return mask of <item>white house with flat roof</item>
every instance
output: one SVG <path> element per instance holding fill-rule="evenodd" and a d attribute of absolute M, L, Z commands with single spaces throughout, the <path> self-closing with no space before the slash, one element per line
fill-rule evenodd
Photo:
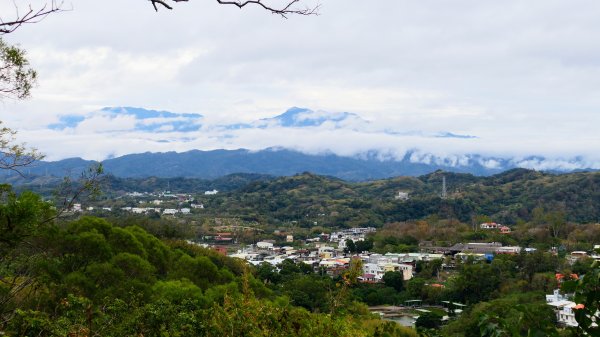
<path fill-rule="evenodd" d="M 381 261 L 376 263 L 365 263 L 363 266 L 363 274 L 369 274 L 373 275 L 373 279 L 378 282 L 382 280 L 383 276 L 388 272 L 401 272 L 404 280 L 408 280 L 412 278 L 413 269 L 412 265 L 408 264 L 393 263 Z"/>

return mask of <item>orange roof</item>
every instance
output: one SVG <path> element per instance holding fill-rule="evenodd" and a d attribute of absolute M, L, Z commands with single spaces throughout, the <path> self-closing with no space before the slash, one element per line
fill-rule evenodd
<path fill-rule="evenodd" d="M 564 278 L 566 276 L 562 275 L 564 274 L 559 273 L 555 274 L 555 276 L 556 280 L 560 280 Z M 570 278 L 575 280 L 579 279 L 578 275 L 573 273 L 574 274 L 570 274 Z"/>

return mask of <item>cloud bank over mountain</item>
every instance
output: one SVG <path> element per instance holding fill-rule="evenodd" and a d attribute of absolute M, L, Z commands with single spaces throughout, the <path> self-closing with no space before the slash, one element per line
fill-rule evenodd
<path fill-rule="evenodd" d="M 334 154 L 339 156 L 382 161 L 407 161 L 411 163 L 448 167 L 467 167 L 475 164 L 490 170 L 500 170 L 506 167 L 521 167 L 534 169 L 567 171 L 600 168 L 600 158 L 577 152 L 577 146 L 564 154 L 554 151 L 540 151 L 526 139 L 514 139 L 493 134 L 466 134 L 453 130 L 424 131 L 408 128 L 396 128 L 374 120 L 366 120 L 356 113 L 344 112 L 332 112 L 294 107 L 276 116 L 262 118 L 246 123 L 215 123 L 196 113 L 180 113 L 129 107 L 108 107 L 85 113 L 62 115 L 44 128 L 26 131 L 21 135 L 48 155 L 49 160 L 77 157 L 93 160 L 102 160 L 134 153 L 228 149 L 246 149 L 253 151 L 282 148 L 309 154 Z"/>
<path fill-rule="evenodd" d="M 481 154 L 488 166 L 499 165 L 497 158 L 516 160 L 529 167 L 597 167 L 600 160 L 600 94 L 600 46 L 593 43 L 600 32 L 600 2 L 591 0 L 571 2 L 557 0 L 533 1 L 508 0 L 500 2 L 459 0 L 449 2 L 396 0 L 390 1 L 307 0 L 323 4 L 320 16 L 279 18 L 256 8 L 241 10 L 209 1 L 183 2 L 178 10 L 154 12 L 146 1 L 77 1 L 72 11 L 50 16 L 38 24 L 25 26 L 2 38 L 27 50 L 31 65 L 39 72 L 39 84 L 28 101 L 4 101 L 0 108 L 0 121 L 19 132 L 18 139 L 41 149 L 51 160 L 74 156 L 97 159 L 147 151 L 175 151 L 248 148 L 254 151 L 270 147 L 283 147 L 311 153 L 331 152 L 349 156 L 367 156 L 374 150 L 381 159 L 399 159 L 409 152 L 413 161 L 431 162 L 445 160 L 463 164 L 466 155 Z M 116 111 L 100 111 L 107 106 L 135 106 L 178 113 L 147 117 Z M 290 118 L 274 118 L 293 105 L 313 109 L 313 114 L 290 113 Z M 0 3 L 0 9 L 15 10 L 12 2 Z M 203 118 L 186 116 L 181 113 L 200 113 Z"/>

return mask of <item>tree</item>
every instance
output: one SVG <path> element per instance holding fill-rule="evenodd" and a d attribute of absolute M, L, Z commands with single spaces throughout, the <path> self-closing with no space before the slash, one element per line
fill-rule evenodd
<path fill-rule="evenodd" d="M 589 271 L 578 281 L 575 293 L 574 301 L 579 304 L 581 304 L 575 311 L 575 317 L 578 323 L 578 332 L 583 336 L 596 336 L 600 335 L 600 328 L 597 324 L 600 320 L 600 265 L 598 261 L 594 261 L 591 266 L 591 270 Z"/>
<path fill-rule="evenodd" d="M 498 269 L 485 263 L 464 264 L 457 276 L 452 279 L 449 288 L 452 299 L 465 303 L 472 304 L 488 300 L 494 292 L 498 290 L 501 284 L 501 277 Z"/>
<path fill-rule="evenodd" d="M 179 280 L 159 281 L 154 284 L 152 288 L 153 297 L 160 299 L 166 299 L 172 302 L 180 303 L 187 299 L 200 299 L 202 296 L 202 290 L 189 280 L 185 279 Z"/>
<path fill-rule="evenodd" d="M 267 262 L 261 262 L 256 268 L 256 277 L 260 280 L 267 284 L 277 284 L 281 279 L 276 267 L 271 264 Z"/>
<path fill-rule="evenodd" d="M 35 83 L 37 77 L 37 73 L 29 67 L 29 62 L 26 57 L 26 52 L 18 47 L 9 45 L 0 38 L 0 97 L 5 98 L 10 98 L 23 99 L 29 97 L 31 89 Z"/>
<path fill-rule="evenodd" d="M 548 224 L 549 229 L 553 238 L 558 238 L 562 234 L 564 229 L 566 225 L 565 217 L 565 213 L 562 211 L 551 211 L 546 216 L 546 220 Z"/>
<path fill-rule="evenodd" d="M 25 192 L 17 196 L 8 185 L 1 185 L 0 194 L 0 321 L 6 321 L 11 318 L 18 303 L 22 299 L 33 290 L 35 281 L 35 270 L 40 259 L 44 257 L 44 242 L 36 238 L 48 228 L 44 224 L 46 219 L 53 217 L 54 212 L 50 204 L 46 203 L 37 195 L 30 192 Z"/>
<path fill-rule="evenodd" d="M 18 47 L 9 45 L 0 37 L 0 101 L 7 98 L 12 99 L 24 99 L 29 97 L 32 89 L 36 82 L 37 76 L 36 71 L 29 67 L 29 62 L 26 57 L 26 52 Z M 27 149 L 24 144 L 16 143 L 15 138 L 16 132 L 6 127 L 0 127 L 0 169 L 6 169 L 18 171 L 20 167 L 29 165 L 34 161 L 44 157 L 34 149 Z M 15 18 L 7 20 L 0 17 L 0 36 L 14 31 L 24 23 L 36 22 L 56 10 L 53 2 L 51 8 L 46 9 L 46 6 L 38 10 L 34 10 L 31 6 L 27 12 L 23 15 L 19 15 L 18 7 L 16 7 L 17 14 Z"/>
<path fill-rule="evenodd" d="M 415 323 L 415 325 L 418 330 L 421 329 L 437 329 L 441 326 L 442 322 L 442 317 L 439 315 L 435 313 L 431 312 L 425 312 L 421 314 L 420 314 Z"/>
<path fill-rule="evenodd" d="M 29 67 L 29 62 L 26 57 L 26 52 L 18 47 L 9 45 L 0 38 L 0 101 L 7 98 L 12 99 L 24 99 L 30 96 L 32 87 L 34 86 L 37 78 L 37 73 L 33 69 Z M 0 169 L 8 169 L 20 173 L 19 168 L 29 165 L 36 160 L 44 158 L 36 149 L 29 149 L 23 144 L 17 143 L 15 139 L 16 132 L 7 127 L 0 126 Z M 0 17 L 0 35 L 12 31 L 18 27 L 14 21 L 3 23 Z M 28 19 L 27 15 L 24 20 Z"/>
<path fill-rule="evenodd" d="M 482 302 L 473 306 L 443 328 L 442 335 L 447 336 L 459 336 L 474 337 L 485 336 L 490 337 L 545 336 L 556 336 L 555 316 L 551 307 L 547 305 L 539 293 L 517 293 L 487 302 Z"/>
<path fill-rule="evenodd" d="M 403 290 L 404 288 L 404 281 L 402 272 L 390 271 L 388 272 L 387 272 L 383 275 L 382 279 L 385 285 L 394 289 L 399 292 Z"/>
<path fill-rule="evenodd" d="M 425 283 L 426 283 L 424 279 L 418 277 L 414 277 L 407 282 L 406 287 L 407 292 L 411 299 L 420 299 L 422 295 L 425 288 Z"/>
<path fill-rule="evenodd" d="M 359 253 L 371 250 L 373 247 L 373 240 L 371 239 L 367 239 L 363 241 L 359 241 L 355 242 L 356 253 L 357 252 Z"/>
<path fill-rule="evenodd" d="M 233 0 L 229 1 L 225 0 L 216 0 L 219 4 L 236 6 L 241 9 L 249 5 L 255 5 L 273 14 L 280 15 L 286 19 L 289 14 L 306 15 L 314 15 L 318 14 L 319 5 L 312 7 L 298 7 L 302 0 L 289 0 L 283 5 L 275 7 L 266 3 L 264 0 Z M 173 9 L 172 3 L 185 2 L 189 0 L 150 0 L 155 10 L 158 11 L 159 5 L 168 9 Z"/>
<path fill-rule="evenodd" d="M 356 246 L 353 240 L 349 239 L 348 239 L 345 241 L 346 247 L 344 250 L 350 253 L 354 253 L 358 250 L 356 250 Z"/>

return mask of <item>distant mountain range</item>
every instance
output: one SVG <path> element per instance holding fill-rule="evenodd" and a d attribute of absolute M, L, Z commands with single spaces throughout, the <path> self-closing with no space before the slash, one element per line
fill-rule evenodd
<path fill-rule="evenodd" d="M 380 160 L 376 152 L 366 154 L 360 157 L 344 157 L 333 154 L 321 155 L 311 155 L 284 149 L 270 149 L 258 151 L 240 150 L 191 151 L 180 153 L 173 152 L 132 154 L 105 160 L 102 163 L 106 173 L 123 178 L 141 178 L 150 177 L 171 178 L 178 177 L 212 179 L 235 173 L 253 173 L 277 176 L 288 176 L 304 172 L 310 172 L 321 175 L 331 176 L 350 181 L 361 181 L 400 176 L 418 176 L 438 170 L 479 175 L 491 175 L 517 167 L 519 163 L 510 160 L 498 158 L 486 158 L 479 156 L 467 156 L 460 161 L 431 157 L 429 163 L 415 162 L 411 158 L 414 153 L 409 153 L 400 161 Z M 66 176 L 77 177 L 87 168 L 98 163 L 78 158 L 72 158 L 53 162 L 39 162 L 25 169 L 23 173 L 30 179 L 42 176 L 62 177 Z M 23 180 L 14 173 L 5 171 L 0 173 L 0 179 L 14 183 Z M 530 161 L 543 158 L 525 158 Z M 487 163 L 494 161 L 493 168 Z"/>
<path fill-rule="evenodd" d="M 120 118 L 130 118 L 135 120 L 134 127 L 116 131 L 134 131 L 158 133 L 163 132 L 176 132 L 189 133 L 201 130 L 220 130 L 225 131 L 245 129 L 292 128 L 311 128 L 324 127 L 328 129 L 349 129 L 362 132 L 381 133 L 395 135 L 419 135 L 428 137 L 447 138 L 477 138 L 477 136 L 456 134 L 448 131 L 442 131 L 434 133 L 425 133 L 415 130 L 406 130 L 402 131 L 386 128 L 379 128 L 355 113 L 341 112 L 315 111 L 307 108 L 293 107 L 281 114 L 273 117 L 260 119 L 249 123 L 220 124 L 214 125 L 205 123 L 203 115 L 195 113 L 177 113 L 133 107 L 107 107 L 84 115 L 62 115 L 59 122 L 48 125 L 48 129 L 63 130 L 69 128 L 75 128 L 84 122 L 100 116 L 113 120 Z M 115 130 L 108 129 L 104 131 L 110 132 Z"/>
<path fill-rule="evenodd" d="M 449 131 L 427 132 L 383 126 L 367 120 L 354 113 L 317 111 L 304 108 L 294 107 L 277 116 L 255 120 L 247 123 L 229 124 L 208 123 L 203 115 L 195 113 L 180 113 L 131 107 L 108 107 L 82 115 L 65 115 L 46 127 L 68 139 L 73 135 L 81 139 L 95 139 L 94 152 L 86 156 L 105 158 L 102 162 L 106 172 L 120 178 L 142 178 L 149 177 L 170 178 L 177 177 L 213 179 L 236 173 L 265 174 L 275 176 L 288 176 L 304 172 L 331 176 L 350 181 L 361 181 L 400 176 L 417 176 L 440 170 L 486 176 L 516 168 L 524 168 L 558 172 L 570 172 L 595 168 L 599 165 L 579 157 L 568 159 L 545 158 L 541 156 L 517 157 L 496 157 L 483 154 L 454 154 L 445 150 L 446 155 L 435 155 L 421 148 L 420 143 L 443 147 L 447 143 L 471 145 L 482 140 L 478 136 Z M 23 171 L 29 178 L 23 179 L 10 172 L 0 172 L 0 179 L 14 183 L 44 177 L 76 177 L 95 162 L 78 158 L 71 158 L 52 162 L 41 162 Z M 70 142 L 67 147 L 76 154 L 85 153 Z M 177 150 L 180 152 L 143 152 L 147 149 Z M 203 151 L 202 146 L 223 149 Z"/>

